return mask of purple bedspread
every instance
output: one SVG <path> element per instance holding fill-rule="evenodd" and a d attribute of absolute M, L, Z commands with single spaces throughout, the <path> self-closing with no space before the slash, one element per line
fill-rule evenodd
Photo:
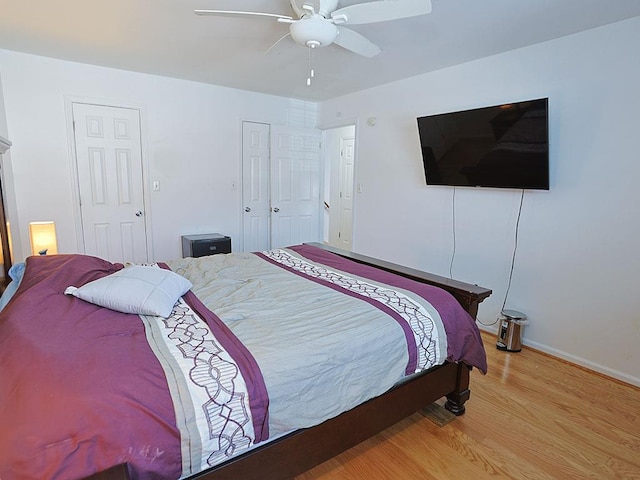
<path fill-rule="evenodd" d="M 133 475 L 138 471 L 178 478 L 180 474 L 180 450 L 173 406 L 160 365 L 148 345 L 143 324 L 137 315 L 120 314 L 63 294 L 68 285 L 82 285 L 119 270 L 123 266 L 92 257 L 59 255 L 46 257 L 29 257 L 24 277 L 14 297 L 0 315 L 0 397 L 2 404 L 0 411 L 0 478 L 81 478 L 123 462 L 131 462 Z"/>
<path fill-rule="evenodd" d="M 69 479 L 82 478 L 120 463 L 128 463 L 131 478 L 179 478 L 181 474 L 180 432 L 177 428 L 174 406 L 161 365 L 149 345 L 141 317 L 99 307 L 62 293 L 70 285 L 80 286 L 123 268 L 122 264 L 115 264 L 93 257 L 78 255 L 58 255 L 43 257 L 29 257 L 23 279 L 18 290 L 0 315 L 0 478 L 46 478 Z M 259 441 L 266 437 L 267 399 L 264 384 L 254 369 L 255 361 L 244 347 L 217 317 L 203 307 L 191 293 L 184 297 L 204 318 L 216 337 L 233 358 L 239 358 L 239 369 L 251 379 L 250 394 L 255 393 L 256 404 L 264 409 L 262 416 L 254 414 L 255 430 Z"/>

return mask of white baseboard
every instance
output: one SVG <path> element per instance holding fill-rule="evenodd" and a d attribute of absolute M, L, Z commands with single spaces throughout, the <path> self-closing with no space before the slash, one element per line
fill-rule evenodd
<path fill-rule="evenodd" d="M 523 337 L 522 344 L 531 348 L 585 368 L 613 378 L 614 379 L 639 387 L 640 387 L 640 378 L 632 376 L 574 355 L 569 354 L 565 352 L 534 341 L 528 340 Z M 497 336 L 497 330 L 492 330 L 479 326 L 481 330 Z"/>

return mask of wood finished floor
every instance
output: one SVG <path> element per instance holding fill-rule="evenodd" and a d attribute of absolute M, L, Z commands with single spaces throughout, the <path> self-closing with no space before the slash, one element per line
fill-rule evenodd
<path fill-rule="evenodd" d="M 377 479 L 476 480 L 501 478 L 522 479 L 640 479 L 640 389 L 605 377 L 526 348 L 520 353 L 508 353 L 495 350 L 495 338 L 487 334 L 482 334 L 489 359 L 489 372 L 485 377 L 474 369 L 471 379 L 471 399 L 467 402 L 467 413 L 442 428 L 418 413 L 367 441 L 299 476 L 295 480 L 373 480 Z"/>

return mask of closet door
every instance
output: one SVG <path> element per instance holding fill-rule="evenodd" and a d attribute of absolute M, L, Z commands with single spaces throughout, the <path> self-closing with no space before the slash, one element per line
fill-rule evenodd
<path fill-rule="evenodd" d="M 309 129 L 273 126 L 271 134 L 271 227 L 272 248 L 284 247 L 301 243 L 321 240 L 320 229 L 320 131 Z"/>
<path fill-rule="evenodd" d="M 242 143 L 243 148 L 242 155 L 243 228 L 243 244 L 244 250 L 249 252 L 269 250 L 271 242 L 270 206 L 270 128 L 268 124 L 249 122 L 243 122 Z"/>
<path fill-rule="evenodd" d="M 313 241 L 320 241 L 320 132 L 314 129 L 274 126 L 260 123 L 243 122 L 242 174 L 243 178 L 243 242 L 245 251 L 259 251 Z"/>

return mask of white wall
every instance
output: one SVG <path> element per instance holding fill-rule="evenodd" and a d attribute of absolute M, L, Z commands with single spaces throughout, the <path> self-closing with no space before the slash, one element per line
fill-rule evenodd
<path fill-rule="evenodd" d="M 59 253 L 78 252 L 71 179 L 71 162 L 65 113 L 65 99 L 71 97 L 108 102 L 115 105 L 135 105 L 143 108 L 143 128 L 146 133 L 145 149 L 149 169 L 147 182 L 160 181 L 161 191 L 150 193 L 155 259 L 166 260 L 181 256 L 180 235 L 217 232 L 232 236 L 235 249 L 240 245 L 240 176 L 241 120 L 250 120 L 282 125 L 314 127 L 316 123 L 316 104 L 186 81 L 93 66 L 0 50 L 0 72 L 2 76 L 8 131 L 13 146 L 11 151 L 14 167 L 15 188 L 24 254 L 29 253 L 28 222 L 42 220 L 55 220 L 57 229 Z"/>
<path fill-rule="evenodd" d="M 640 146 L 640 92 L 640 65 L 637 48 L 640 43 L 640 17 L 624 22 L 371 89 L 320 104 L 320 127 L 342 117 L 359 119 L 356 182 L 362 185 L 362 193 L 356 195 L 355 251 L 448 276 L 452 250 L 452 188 L 425 186 L 416 122 L 417 116 L 549 96 L 551 191 L 526 191 L 513 282 L 506 307 L 527 313 L 532 324 L 525 328 L 525 343 L 640 386 L 640 280 L 640 210 Z M 500 311 L 507 286 L 520 192 L 511 190 L 457 188 L 456 193 L 456 225 L 457 247 L 452 276 L 493 289 L 493 295 L 481 305 L 479 319 L 484 323 L 494 323 Z M 366 126 L 367 117 L 377 117 L 376 126 Z"/>

